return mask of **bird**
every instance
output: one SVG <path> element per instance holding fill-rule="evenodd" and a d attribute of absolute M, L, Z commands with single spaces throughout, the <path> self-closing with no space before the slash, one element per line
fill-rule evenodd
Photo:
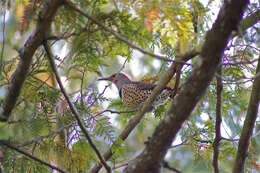
<path fill-rule="evenodd" d="M 108 77 L 106 77 L 98 79 L 99 80 L 104 80 L 109 81 L 116 85 L 117 89 L 118 89 L 119 95 L 124 105 L 131 108 L 135 110 L 140 110 L 143 105 L 145 101 L 151 94 L 153 90 L 157 85 L 140 81 L 133 81 L 126 75 L 122 73 L 115 73 Z M 174 89 L 173 89 L 169 87 L 165 87 L 161 93 L 155 100 L 151 108 L 151 110 L 161 105 L 166 103 L 168 99 L 172 97 Z"/>

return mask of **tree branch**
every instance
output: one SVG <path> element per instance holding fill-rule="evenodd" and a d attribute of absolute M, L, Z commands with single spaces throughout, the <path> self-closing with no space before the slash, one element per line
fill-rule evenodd
<path fill-rule="evenodd" d="M 58 130 L 54 131 L 51 132 L 46 135 L 42 136 L 39 137 L 28 142 L 26 142 L 22 144 L 17 145 L 17 147 L 22 147 L 33 144 L 33 143 L 37 143 L 37 142 L 49 137 L 60 133 L 65 129 L 68 128 L 73 125 L 74 122 L 72 122 L 68 124 L 59 128 Z"/>
<path fill-rule="evenodd" d="M 50 168 L 60 172 L 63 173 L 65 173 L 65 171 L 59 168 L 44 161 L 24 151 L 23 151 L 16 147 L 11 145 L 10 144 L 0 140 L 0 145 L 3 145 L 13 150 L 15 150 L 15 151 L 24 155 L 35 161 L 36 161 Z"/>
<path fill-rule="evenodd" d="M 3 15 L 3 24 L 2 37 L 2 41 L 3 39 L 2 44 L 2 48 L 0 58 L 0 76 L 3 70 L 3 60 L 5 45 L 5 24 L 6 10 L 4 6 L 3 12 L 4 10 Z"/>
<path fill-rule="evenodd" d="M 222 80 L 222 66 L 219 66 L 218 71 L 217 69 L 217 74 L 219 75 L 217 78 L 217 97 L 216 110 L 216 114 L 215 131 L 215 138 L 213 144 L 213 149 L 214 151 L 213 156 L 213 160 L 212 162 L 214 170 L 215 173 L 219 173 L 218 159 L 219 157 L 219 145 L 222 138 L 221 135 L 221 131 L 222 113 L 222 91 L 223 87 Z"/>
<path fill-rule="evenodd" d="M 232 0 L 230 1 L 226 1 L 221 9 L 217 18 L 210 31 L 207 32 L 206 38 L 201 53 L 201 62 L 194 69 L 190 76 L 186 81 L 180 92 L 175 99 L 169 110 L 155 130 L 151 139 L 144 149 L 142 153 L 137 156 L 135 160 L 128 165 L 124 171 L 124 173 L 146 173 L 144 172 L 156 173 L 160 172 L 161 164 L 166 154 L 168 149 L 185 121 L 190 117 L 191 113 L 200 99 L 201 99 L 210 83 L 220 62 L 220 60 L 231 36 L 232 31 L 237 30 L 237 27 L 242 18 L 243 12 L 248 3 L 248 0 Z"/>
<path fill-rule="evenodd" d="M 260 10 L 257 10 L 257 11 L 253 13 L 249 16 L 248 16 L 244 19 L 242 20 L 240 25 L 240 29 L 242 33 L 242 34 L 246 32 L 246 30 L 253 26 L 254 25 L 258 22 L 259 22 L 260 18 Z"/>
<path fill-rule="evenodd" d="M 146 100 L 143 105 L 141 110 L 138 111 L 135 116 L 131 119 L 127 125 L 121 133 L 118 138 L 122 139 L 120 140 L 125 140 L 128 136 L 141 120 L 144 116 L 151 106 L 153 102 L 163 89 L 168 83 L 174 75 L 176 71 L 176 67 L 178 67 L 179 66 L 175 63 L 172 63 L 165 75 L 162 78 L 159 82 L 158 84 L 151 94 Z M 178 59 L 181 59 L 186 62 L 197 55 L 197 53 L 196 51 L 192 51 L 178 57 Z M 112 155 L 113 154 L 111 149 L 113 146 L 104 154 L 105 161 L 106 160 L 108 160 Z M 91 173 L 97 173 L 101 168 L 101 164 L 97 165 L 92 169 Z"/>
<path fill-rule="evenodd" d="M 176 76 L 175 80 L 174 93 L 172 96 L 172 98 L 174 98 L 176 94 L 177 94 L 180 89 L 179 86 L 181 75 L 181 70 L 183 66 L 184 65 L 179 65 L 176 70 Z"/>
<path fill-rule="evenodd" d="M 42 43 L 45 37 L 45 36 L 49 29 L 54 16 L 56 13 L 59 7 L 63 4 L 63 0 L 50 0 L 45 3 L 45 7 L 41 9 L 36 27 L 34 31 L 29 37 L 24 46 L 19 52 L 20 56 L 20 61 L 17 68 L 12 76 L 12 79 L 9 86 L 6 98 L 5 98 L 3 106 L 3 112 L 0 113 L 3 117 L 0 117 L 0 121 L 7 121 L 14 107 L 19 96 L 24 82 L 27 76 L 32 60 L 32 58 L 36 50 Z"/>
<path fill-rule="evenodd" d="M 174 145 L 169 147 L 169 149 L 176 148 L 180 146 L 187 145 L 187 141 L 189 141 L 187 139 L 185 140 L 179 144 Z"/>
<path fill-rule="evenodd" d="M 39 81 L 44 85 L 56 91 L 60 91 L 59 90 L 52 86 L 47 83 L 47 82 L 50 78 L 50 76 L 45 80 L 44 81 L 40 79 L 39 78 L 34 76 L 35 75 L 30 75 L 32 78 Z"/>
<path fill-rule="evenodd" d="M 180 173 L 182 172 L 177 169 L 172 167 L 167 163 L 169 162 L 163 161 L 163 167 L 168 169 L 176 173 Z"/>
<path fill-rule="evenodd" d="M 84 16 L 90 20 L 94 23 L 96 24 L 104 30 L 115 36 L 117 39 L 125 43 L 130 47 L 137 50 L 146 55 L 148 55 L 157 59 L 170 62 L 174 62 L 182 64 L 186 64 L 186 61 L 185 61 L 181 59 L 175 60 L 169 59 L 166 57 L 154 54 L 145 50 L 138 46 L 130 42 L 125 38 L 120 35 L 120 34 L 113 30 L 108 28 L 100 22 L 93 17 L 86 13 L 81 10 L 74 5 L 71 1 L 67 0 L 65 0 L 66 5 L 67 5 L 72 9 L 76 11 L 80 14 Z M 197 53 L 198 55 L 198 52 Z"/>
<path fill-rule="evenodd" d="M 233 173 L 243 173 L 244 171 L 245 160 L 246 160 L 248 148 L 250 143 L 254 127 L 257 116 L 260 99 L 260 76 L 259 76 L 254 79 L 251 95 L 250 100 L 247 111 L 246 119 L 245 119 L 240 138 L 239 140 L 238 149 L 235 162 L 233 169 Z M 259 56 L 258 63 L 256 71 L 256 74 L 260 72 L 260 54 Z"/>
<path fill-rule="evenodd" d="M 116 111 L 108 109 L 104 110 L 92 116 L 95 117 L 96 117 L 106 112 L 110 112 L 112 114 L 122 114 L 131 113 L 135 112 L 135 110 L 123 111 Z"/>
<path fill-rule="evenodd" d="M 65 90 L 65 89 L 62 84 L 60 77 L 59 77 L 57 69 L 51 53 L 49 45 L 48 46 L 47 42 L 45 42 L 43 43 L 47 56 L 47 57 L 50 63 L 52 69 L 55 75 L 56 79 L 61 91 L 63 94 L 71 110 L 71 111 L 74 115 L 80 128 L 88 141 L 90 145 L 95 152 L 97 156 L 102 164 L 106 169 L 109 173 L 111 172 L 111 168 L 107 165 L 104 159 L 95 145 L 89 135 L 85 127 L 84 128 L 84 123 L 83 123 L 77 110 L 73 103 L 70 100 L 68 95 Z"/>
<path fill-rule="evenodd" d="M 223 66 L 233 66 L 242 65 L 253 64 L 253 63 L 258 61 L 258 59 L 254 59 L 250 61 L 241 61 L 232 63 L 228 62 L 226 63 L 222 63 Z"/>

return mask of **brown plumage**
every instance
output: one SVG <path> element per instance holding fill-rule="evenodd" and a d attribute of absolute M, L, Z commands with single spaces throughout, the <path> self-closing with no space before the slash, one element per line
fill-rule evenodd
<path fill-rule="evenodd" d="M 141 107 L 144 102 L 149 96 L 152 92 L 156 85 L 148 83 L 131 81 L 127 76 L 122 73 L 116 73 L 107 78 L 102 78 L 98 80 L 107 80 L 112 82 L 117 86 L 121 100 L 122 99 L 123 104 L 133 109 L 137 109 Z M 165 88 L 161 93 L 156 99 L 153 104 L 153 106 L 158 106 L 165 103 L 172 94 L 174 90 L 168 87 L 165 87 Z"/>

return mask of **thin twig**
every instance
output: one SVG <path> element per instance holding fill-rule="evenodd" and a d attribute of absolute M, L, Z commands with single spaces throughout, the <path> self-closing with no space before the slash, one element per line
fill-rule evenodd
<path fill-rule="evenodd" d="M 179 144 L 175 145 L 169 147 L 169 149 L 176 148 L 183 145 L 186 145 L 188 140 L 187 139 L 185 140 Z"/>
<path fill-rule="evenodd" d="M 113 170 L 118 169 L 122 167 L 124 167 L 128 165 L 129 163 L 130 162 L 134 160 L 134 158 L 131 159 L 124 163 L 116 165 L 114 165 Z"/>
<path fill-rule="evenodd" d="M 50 76 L 47 76 L 49 77 L 45 80 L 44 81 L 40 79 L 39 78 L 32 75 L 29 75 L 34 79 L 39 81 L 44 85 L 45 85 L 50 88 L 56 91 L 60 91 L 56 88 L 55 88 L 47 83 L 47 82 L 50 78 Z M 38 90 L 41 88 L 39 87 L 36 89 Z"/>
<path fill-rule="evenodd" d="M 11 145 L 12 144 L 7 143 L 3 141 L 0 141 L 0 145 L 3 145 L 11 149 L 16 151 L 17 152 L 22 154 L 32 159 L 33 160 L 38 162 L 50 168 L 60 172 L 63 173 L 65 173 L 65 171 L 60 168 L 59 168 L 44 161 L 24 151 L 23 151 L 16 147 Z"/>
<path fill-rule="evenodd" d="M 0 61 L 1 61 L 0 64 L 0 74 L 2 72 L 3 68 L 3 59 L 5 44 L 5 23 L 6 11 L 4 8 L 3 12 L 4 10 L 3 15 L 3 24 L 2 39 L 3 39 L 2 44 L 1 58 Z"/>
<path fill-rule="evenodd" d="M 260 134 L 260 130 L 259 130 L 253 135 L 253 139 L 254 138 Z"/>
<path fill-rule="evenodd" d="M 113 3 L 117 11 L 119 11 L 119 9 L 115 0 L 112 0 Z"/>
<path fill-rule="evenodd" d="M 215 74 L 216 77 L 219 78 L 221 77 L 222 79 L 222 81 L 227 81 L 228 82 L 229 81 L 234 82 L 238 82 L 239 80 L 248 79 L 252 80 L 260 76 L 260 73 L 257 73 L 257 74 L 251 77 L 241 76 L 240 77 L 236 79 L 230 78 L 224 78 L 219 75 L 220 74 Z"/>
<path fill-rule="evenodd" d="M 208 144 L 213 144 L 213 141 L 209 140 L 202 140 L 195 138 L 193 138 L 196 142 Z"/>
<path fill-rule="evenodd" d="M 258 59 L 255 59 L 251 61 L 241 61 L 232 63 L 230 62 L 222 63 L 222 65 L 227 66 L 231 66 L 242 65 L 249 64 L 253 64 L 253 63 L 258 61 Z"/>
<path fill-rule="evenodd" d="M 117 73 L 119 73 L 124 69 L 128 59 L 126 58 L 123 64 Z"/>
<path fill-rule="evenodd" d="M 83 88 L 85 76 L 85 68 L 84 71 L 83 70 L 81 79 L 80 90 L 80 96 L 81 106 L 83 107 L 84 106 L 83 103 L 84 103 L 83 96 Z"/>
<path fill-rule="evenodd" d="M 107 171 L 108 172 L 110 173 L 111 172 L 111 168 L 107 165 L 104 159 L 95 145 L 89 135 L 85 127 L 84 128 L 84 123 L 83 123 L 77 110 L 73 103 L 71 102 L 69 97 L 65 90 L 65 89 L 62 83 L 56 67 L 55 63 L 53 59 L 53 57 L 51 53 L 49 45 L 45 42 L 43 43 L 47 56 L 47 57 L 50 63 L 52 69 L 54 73 L 59 86 L 66 100 L 67 101 L 72 113 L 73 113 L 77 121 L 79 126 L 89 143 L 93 150 L 94 150 L 100 161 Z"/>
<path fill-rule="evenodd" d="M 108 109 L 107 109 L 105 110 L 104 110 L 94 115 L 93 117 L 96 117 L 106 112 L 109 112 L 113 114 L 121 114 L 128 113 L 137 112 L 135 110 L 123 111 L 116 111 Z"/>
<path fill-rule="evenodd" d="M 177 173 L 181 173 L 181 171 L 179 171 L 179 170 L 175 168 L 170 166 L 168 163 L 169 162 L 163 161 L 163 167 Z"/>
<path fill-rule="evenodd" d="M 232 139 L 221 137 L 221 141 L 222 140 L 233 142 L 238 142 L 240 140 L 238 139 Z"/>
<path fill-rule="evenodd" d="M 259 106 L 260 100 L 260 76 L 258 76 L 254 81 L 253 83 L 252 90 L 249 103 L 245 120 L 243 126 L 238 145 L 238 148 L 235 163 L 234 161 L 233 173 L 244 172 L 246 160 L 250 143 L 253 136 L 253 132 L 257 117 L 258 117 Z M 259 54 L 258 64 L 256 70 L 256 74 L 259 73 L 260 75 L 260 56 Z"/>
<path fill-rule="evenodd" d="M 219 147 L 221 139 L 222 139 L 221 135 L 221 131 L 222 113 L 222 92 L 223 88 L 222 79 L 222 66 L 219 66 L 217 72 L 217 73 L 219 76 L 217 78 L 217 97 L 216 110 L 216 114 L 215 131 L 215 138 L 213 144 L 213 151 L 214 149 L 213 155 L 213 159 L 212 163 L 214 170 L 215 173 L 219 173 L 218 158 L 219 160 Z"/>
<path fill-rule="evenodd" d="M 185 63 L 187 62 L 181 59 L 179 60 L 175 60 L 169 59 L 166 57 L 154 54 L 154 53 L 149 52 L 134 44 L 128 41 L 129 40 L 123 37 L 115 31 L 111 29 L 108 28 L 100 22 L 93 17 L 86 13 L 81 10 L 75 6 L 72 2 L 68 0 L 64 0 L 67 5 L 71 8 L 76 11 L 90 20 L 94 23 L 96 24 L 104 30 L 115 36 L 117 39 L 125 43 L 129 46 L 141 52 L 146 55 L 148 55 L 157 59 L 158 59 L 169 62 L 174 62 L 183 64 L 187 64 Z M 198 51 L 197 54 L 199 54 Z"/>
<path fill-rule="evenodd" d="M 34 143 L 36 143 L 44 139 L 57 134 L 61 133 L 64 129 L 68 128 L 73 125 L 74 122 L 72 122 L 68 124 L 59 128 L 58 130 L 54 131 L 51 132 L 46 135 L 42 136 L 39 137 L 28 142 L 26 142 L 22 144 L 17 145 L 17 147 L 22 147 L 30 145 Z"/>
<path fill-rule="evenodd" d="M 92 107 L 97 101 L 105 92 L 109 85 L 106 85 L 103 90 L 102 93 L 99 94 L 98 97 L 96 97 L 94 101 L 87 107 L 88 109 Z"/>
<path fill-rule="evenodd" d="M 31 151 L 31 155 L 34 155 L 35 149 L 36 151 L 37 144 L 36 142 L 33 146 L 32 150 Z M 30 167 L 28 172 L 31 173 L 31 172 L 33 168 L 31 167 Z M 1 171 L 0 173 L 2 173 Z"/>
<path fill-rule="evenodd" d="M 13 124 L 18 123 L 25 122 L 25 120 L 19 119 L 20 120 L 15 120 L 7 121 L 7 124 Z"/>
<path fill-rule="evenodd" d="M 124 167 L 128 165 L 128 163 L 125 163 L 118 165 L 113 168 L 113 170 L 114 170 Z"/>
<path fill-rule="evenodd" d="M 67 35 L 63 34 L 61 35 L 63 36 L 50 36 L 47 38 L 45 39 L 48 40 L 56 40 L 54 41 L 61 40 L 65 40 L 73 36 L 79 36 L 83 33 L 87 31 L 89 32 L 86 26 L 85 28 L 84 28 L 79 32 L 78 33 L 74 32 L 70 34 Z M 95 30 L 90 33 L 92 33 L 98 31 L 96 30 Z"/>

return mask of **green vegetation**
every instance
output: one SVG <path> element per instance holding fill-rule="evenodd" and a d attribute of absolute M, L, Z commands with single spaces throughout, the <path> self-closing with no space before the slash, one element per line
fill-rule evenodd
<path fill-rule="evenodd" d="M 106 163 L 114 172 L 121 172 L 129 161 L 135 158 L 146 146 L 155 129 L 167 113 L 172 105 L 171 101 L 146 114 L 126 139 L 118 138 L 129 122 L 135 116 L 136 112 L 124 106 L 119 98 L 116 88 L 108 83 L 97 81 L 102 76 L 108 76 L 119 71 L 125 72 L 132 80 L 141 80 L 152 83 L 158 83 L 163 76 L 168 70 L 173 60 L 186 61 L 182 67 L 178 66 L 176 74 L 169 83 L 169 87 L 183 89 L 185 82 L 193 71 L 194 67 L 200 66 L 202 60 L 199 55 L 193 56 L 188 61 L 177 58 L 189 52 L 200 52 L 204 44 L 207 31 L 211 29 L 217 15 L 216 13 L 223 4 L 215 0 L 210 0 L 207 4 L 199 0 L 169 0 L 165 2 L 157 0 L 90 0 L 68 1 L 90 17 L 85 16 L 66 3 L 46 6 L 46 2 L 55 4 L 56 0 L 47 1 L 29 0 L 1 0 L 0 51 L 1 64 L 0 74 L 0 172 L 52 172 L 57 167 L 66 172 L 91 172 L 95 166 L 102 162 L 91 144 L 76 117 L 78 115 L 87 133 L 101 156 L 111 148 L 112 154 Z M 205 94 L 198 102 L 189 119 L 185 121 L 174 142 L 168 151 L 165 160 L 170 166 L 186 173 L 198 172 L 203 173 L 214 172 L 213 159 L 215 149 L 219 150 L 218 163 L 219 172 L 227 173 L 232 172 L 235 162 L 239 140 L 247 112 L 250 98 L 257 94 L 252 91 L 253 82 L 259 80 L 259 75 L 256 71 L 260 50 L 260 19 L 259 2 L 254 1 L 249 4 L 244 13 L 242 21 L 237 30 L 235 30 L 223 54 L 221 65 L 217 68 L 222 69 L 222 73 L 216 73 Z M 244 172 L 255 172 L 260 171 L 260 120 L 258 115 L 250 142 Z M 53 59 L 66 92 L 77 111 L 77 115 L 73 112 L 58 84 L 49 59 Z M 216 126 L 216 104 L 220 104 L 222 121 L 219 145 L 215 148 Z M 27 62 L 29 69 L 22 78 L 17 75 Z M 52 9 L 49 13 L 51 23 L 48 24 L 46 8 Z M 51 47 L 51 55 L 47 54 L 44 43 Z M 33 33 L 45 25 L 46 29 L 38 34 Z M 41 161 L 30 158 L 19 150 L 26 152 Z M 173 172 L 164 165 L 163 172 Z M 9 106 L 12 114 L 5 113 Z M 6 105 L 8 98 L 13 105 Z M 22 91 L 16 88 L 16 84 L 20 85 Z M 224 89 L 216 91 L 221 84 Z M 10 87 L 14 88 L 15 93 L 10 92 Z M 43 162 L 48 163 L 56 167 L 47 166 Z M 157 54 L 163 55 L 165 59 L 160 58 Z M 17 90 L 19 97 L 14 97 Z M 149 53 L 157 55 L 151 57 Z M 175 79 L 180 76 L 179 82 Z M 221 94 L 223 99 L 218 100 Z M 36 44 L 35 50 L 31 49 Z M 107 170 L 102 168 L 103 173 Z M 35 38 L 40 40 L 34 42 Z M 195 89 L 190 86 L 190 90 Z"/>

